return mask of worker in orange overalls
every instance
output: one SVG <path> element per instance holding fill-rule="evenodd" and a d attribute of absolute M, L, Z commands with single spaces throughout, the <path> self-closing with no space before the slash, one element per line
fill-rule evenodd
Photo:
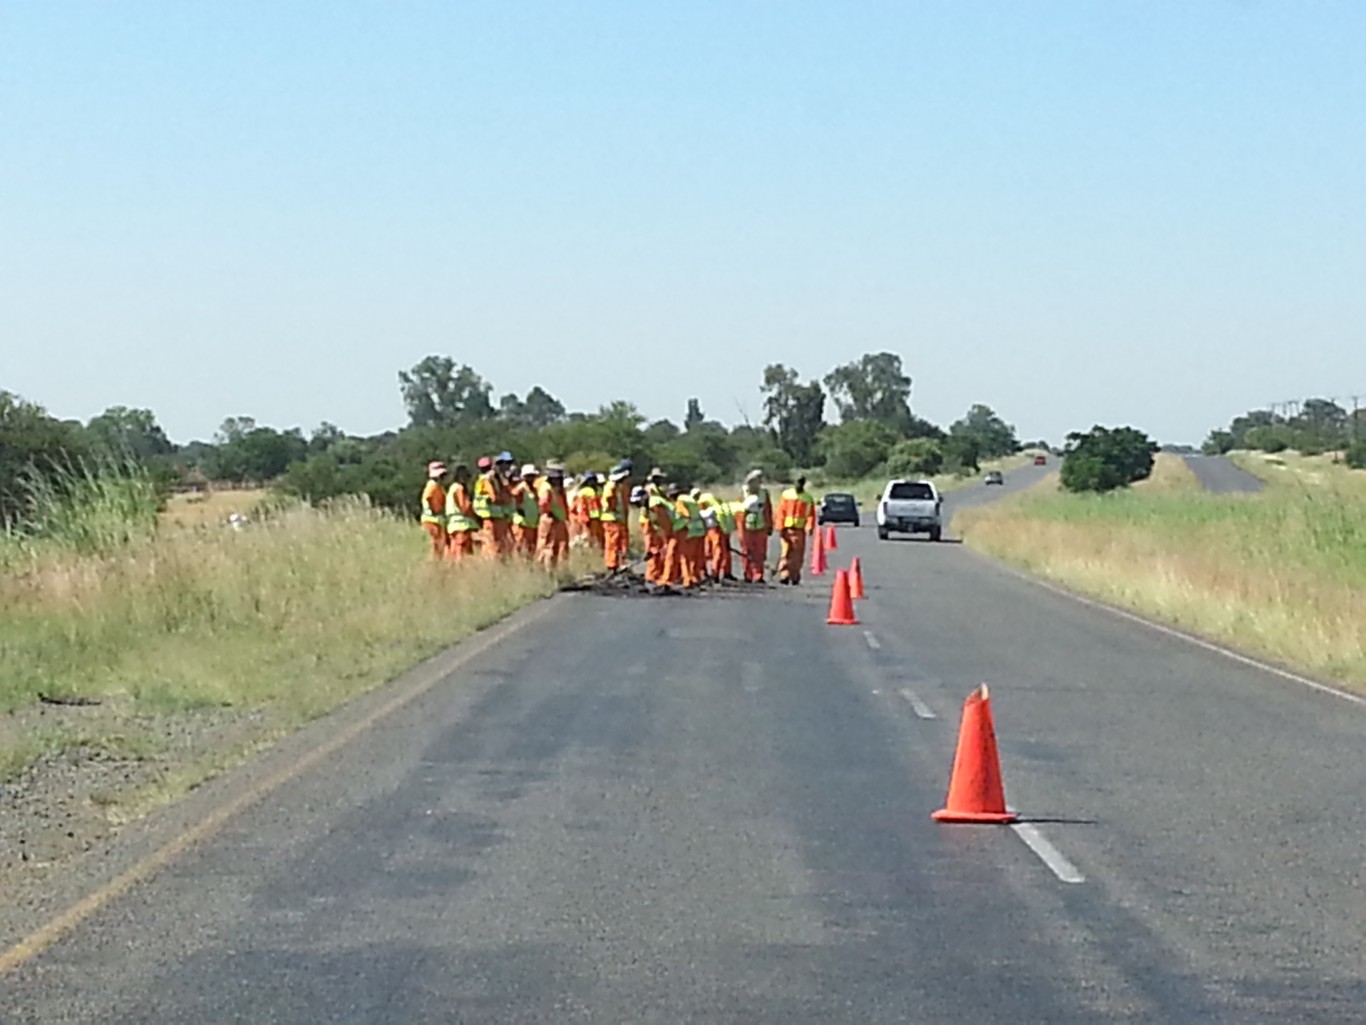
<path fill-rule="evenodd" d="M 639 521 L 646 557 L 645 580 L 656 594 L 668 590 L 668 571 L 667 558 L 669 546 L 673 535 L 673 517 L 672 504 L 659 487 L 652 493 L 647 486 L 634 489 L 631 503 L 641 509 Z"/>
<path fill-rule="evenodd" d="M 755 469 L 747 475 L 741 497 L 744 511 L 742 519 L 742 534 L 744 558 L 744 580 L 749 583 L 763 583 L 769 542 L 774 526 L 772 503 L 767 489 L 763 487 L 762 470 Z"/>
<path fill-rule="evenodd" d="M 442 480 L 447 470 L 441 461 L 430 461 L 427 467 L 428 477 L 421 495 L 421 524 L 428 534 L 430 542 L 430 556 L 434 561 L 444 557 L 447 543 L 445 514 L 446 494 Z"/>
<path fill-rule="evenodd" d="M 623 460 L 611 474 L 602 492 L 600 518 L 603 525 L 605 568 L 614 574 L 626 568 L 629 550 L 629 505 L 631 465 L 630 460 Z"/>
<path fill-rule="evenodd" d="M 669 531 L 666 541 L 662 584 L 667 588 L 684 587 L 689 585 L 684 566 L 684 550 L 687 540 L 687 512 L 680 502 L 683 491 L 682 486 L 672 482 L 664 490 L 666 507 L 669 517 Z"/>
<path fill-rule="evenodd" d="M 806 479 L 799 476 L 794 486 L 785 490 L 780 499 L 777 520 L 780 527 L 781 551 L 779 567 L 779 583 L 794 586 L 800 584 L 807 539 L 816 528 L 815 500 L 806 490 Z"/>
<path fill-rule="evenodd" d="M 539 472 L 534 464 L 526 464 L 521 468 L 520 477 L 513 482 L 510 488 L 513 509 L 512 526 L 514 551 L 529 558 L 535 558 L 538 544 L 539 498 L 537 483 Z"/>
<path fill-rule="evenodd" d="M 481 521 L 481 543 L 483 555 L 487 558 L 498 558 L 510 551 L 511 497 L 504 478 L 489 457 L 482 457 L 478 462 L 479 475 L 474 486 L 473 506 L 476 515 Z"/>
<path fill-rule="evenodd" d="M 474 535 L 480 528 L 480 521 L 475 515 L 469 487 L 470 473 L 468 466 L 457 465 L 451 473 L 454 479 L 446 495 L 447 556 L 456 560 L 474 555 Z"/>
<path fill-rule="evenodd" d="M 709 577 L 717 581 L 736 581 L 733 571 L 732 550 L 732 535 L 736 526 L 736 519 L 730 502 L 718 499 L 712 492 L 706 492 L 700 496 L 699 501 L 707 527 L 707 543 L 706 560 Z"/>
<path fill-rule="evenodd" d="M 575 522 L 580 532 L 587 537 L 601 551 L 604 547 L 604 535 L 601 500 L 597 490 L 598 479 L 595 473 L 588 471 L 583 474 L 581 484 L 575 496 L 573 514 Z"/>
<path fill-rule="evenodd" d="M 674 499 L 674 548 L 677 553 L 677 570 L 670 575 L 670 583 L 680 583 L 686 590 L 701 586 L 705 579 L 703 568 L 706 527 L 696 499 L 677 485 L 672 485 L 668 491 Z"/>
<path fill-rule="evenodd" d="M 537 559 L 545 568 L 554 569 L 566 554 L 569 546 L 568 507 L 564 484 L 565 471 L 561 464 L 551 462 L 546 465 L 545 475 L 537 487 L 539 518 L 537 532 Z"/>

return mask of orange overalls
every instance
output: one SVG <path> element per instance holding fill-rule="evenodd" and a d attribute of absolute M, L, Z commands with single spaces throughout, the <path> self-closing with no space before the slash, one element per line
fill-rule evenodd
<path fill-rule="evenodd" d="M 474 555 L 474 534 L 479 528 L 479 521 L 475 516 L 468 489 L 464 484 L 455 481 L 447 492 L 446 507 L 448 541 L 447 556 L 456 560 Z"/>
<path fill-rule="evenodd" d="M 429 479 L 424 486 L 421 498 L 421 522 L 430 539 L 430 557 L 435 560 L 444 556 L 447 543 L 445 514 L 446 500 L 445 489 L 436 479 Z"/>
<path fill-rule="evenodd" d="M 807 537 L 816 528 L 814 499 L 804 491 L 789 488 L 784 491 L 780 501 L 777 519 L 780 525 L 781 553 L 779 574 L 780 580 L 800 583 Z"/>
<path fill-rule="evenodd" d="M 762 582 L 764 578 L 769 540 L 773 530 L 773 511 L 770 497 L 766 489 L 762 489 L 755 495 L 745 495 L 741 497 L 745 507 L 743 525 L 744 579 L 751 582 Z"/>
<path fill-rule="evenodd" d="M 666 556 L 673 531 L 673 519 L 668 500 L 657 494 L 650 494 L 646 506 L 640 513 L 640 524 L 646 555 L 645 580 L 650 583 L 663 584 L 667 582 Z"/>
<path fill-rule="evenodd" d="M 539 516 L 537 531 L 537 559 L 548 568 L 554 568 L 568 551 L 569 540 L 567 503 L 563 486 L 554 486 L 547 480 L 541 480 L 537 489 Z"/>
<path fill-rule="evenodd" d="M 539 508 L 539 498 L 536 488 L 522 479 L 511 488 L 511 495 L 514 510 L 512 527 L 513 535 L 513 549 L 533 559 L 537 554 L 540 515 Z"/>
<path fill-rule="evenodd" d="M 603 489 L 600 516 L 603 532 L 605 568 L 610 571 L 616 571 L 626 566 L 629 549 L 629 494 L 620 481 L 609 481 Z"/>
<path fill-rule="evenodd" d="M 703 510 L 710 510 L 715 518 L 715 526 L 707 527 L 705 565 L 708 572 L 714 579 L 719 580 L 733 576 L 733 568 L 731 555 L 731 533 L 735 527 L 735 517 L 729 503 L 718 499 L 711 493 L 704 493 L 700 500 Z"/>
<path fill-rule="evenodd" d="M 602 505 L 596 489 L 592 486 L 584 486 L 579 489 L 575 496 L 574 519 L 581 532 L 587 535 L 600 550 L 604 549 L 605 542 L 602 518 Z"/>
<path fill-rule="evenodd" d="M 489 558 L 496 558 L 511 553 L 511 524 L 512 502 L 506 482 L 496 470 L 489 470 L 479 475 L 475 485 L 473 501 L 475 512 L 483 521 L 481 537 L 484 555 Z"/>

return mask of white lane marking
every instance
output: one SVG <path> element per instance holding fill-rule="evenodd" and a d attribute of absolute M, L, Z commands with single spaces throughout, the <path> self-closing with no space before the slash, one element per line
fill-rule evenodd
<path fill-rule="evenodd" d="M 929 720 L 937 718 L 933 710 L 928 707 L 914 691 L 908 688 L 903 688 L 898 692 L 911 706 L 914 712 L 919 718 Z"/>
<path fill-rule="evenodd" d="M 1037 826 L 1030 823 L 1015 823 L 1011 827 L 1024 842 L 1044 863 L 1061 882 L 1072 884 L 1084 883 L 1085 878 L 1081 873 L 1042 833 Z"/>
<path fill-rule="evenodd" d="M 1086 597 L 1031 575 L 986 556 L 974 553 L 1016 577 L 1058 595 L 1149 628 L 1251 667 L 1361 706 L 1366 707 L 1366 697 L 1352 693 L 1243 654 L 1221 645 L 1098 600 Z"/>
<path fill-rule="evenodd" d="M 870 649 L 877 650 L 881 649 L 881 643 L 872 631 L 866 630 L 864 632 L 865 639 Z"/>

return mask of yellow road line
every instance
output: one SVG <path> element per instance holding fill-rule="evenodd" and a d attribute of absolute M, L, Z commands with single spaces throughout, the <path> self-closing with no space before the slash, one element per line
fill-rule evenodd
<path fill-rule="evenodd" d="M 144 881 L 195 845 L 213 835 L 232 819 L 320 761 L 335 753 L 382 720 L 432 688 L 452 671 L 528 625 L 547 611 L 552 603 L 542 602 L 538 611 L 525 614 L 515 622 L 496 629 L 484 638 L 457 652 L 457 657 L 450 666 L 427 681 L 391 699 L 353 725 L 217 809 L 149 855 L 0 954 L 0 976 L 11 971 L 52 947 L 88 918 Z"/>

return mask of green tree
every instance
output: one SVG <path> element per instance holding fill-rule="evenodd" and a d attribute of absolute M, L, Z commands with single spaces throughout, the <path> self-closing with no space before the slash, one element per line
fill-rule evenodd
<path fill-rule="evenodd" d="M 689 398 L 687 406 L 687 410 L 684 421 L 684 429 L 690 431 L 705 421 L 705 417 L 701 408 L 699 400 L 695 398 Z"/>
<path fill-rule="evenodd" d="M 805 385 L 799 384 L 797 372 L 779 363 L 765 367 L 761 391 L 765 396 L 765 426 L 769 428 L 779 447 L 798 463 L 809 466 L 817 453 L 816 443 L 824 426 L 825 393 L 818 382 L 812 381 Z"/>
<path fill-rule="evenodd" d="M 89 421 L 87 431 L 94 446 L 115 458 L 130 457 L 143 462 L 172 454 L 176 449 L 158 424 L 151 410 L 114 406 Z"/>
<path fill-rule="evenodd" d="M 1207 455 L 1222 455 L 1232 450 L 1235 446 L 1235 438 L 1230 430 L 1212 430 L 1202 445 L 1201 451 Z"/>
<path fill-rule="evenodd" d="M 835 480 L 856 480 L 868 476 L 885 462 L 898 439 L 896 433 L 886 425 L 876 420 L 851 420 L 826 429 L 820 437 L 820 447 L 828 475 Z"/>
<path fill-rule="evenodd" d="M 431 355 L 426 357 L 407 372 L 399 372 L 401 391 L 411 425 L 418 426 L 452 427 L 471 421 L 491 419 L 495 414 L 491 401 L 492 387 L 467 365 L 456 366 L 451 357 Z"/>
<path fill-rule="evenodd" d="M 896 443 L 889 452 L 886 462 L 886 471 L 889 476 L 899 478 L 934 475 L 940 471 L 944 464 L 944 453 L 940 443 L 932 438 L 921 437 L 902 440 Z"/>
<path fill-rule="evenodd" d="M 889 352 L 864 355 L 857 361 L 837 367 L 824 378 L 825 385 L 843 420 L 868 420 L 877 421 L 900 435 L 906 435 L 911 422 L 910 398 L 913 380 L 904 374 L 900 356 Z"/>
<path fill-rule="evenodd" d="M 974 404 L 963 418 L 952 424 L 949 431 L 950 436 L 970 436 L 976 439 L 979 457 L 990 459 L 1012 454 L 1019 449 L 1014 427 L 1001 419 L 990 407 L 983 404 Z"/>
<path fill-rule="evenodd" d="M 1104 492 L 1126 486 L 1149 476 L 1159 447 L 1145 434 L 1131 427 L 1109 429 L 1098 425 L 1085 433 L 1075 432 L 1068 435 L 1061 472 L 1061 481 L 1066 490 Z"/>
<path fill-rule="evenodd" d="M 1357 439 L 1347 449 L 1345 455 L 1345 463 L 1353 469 L 1366 470 L 1366 439 Z"/>
<path fill-rule="evenodd" d="M 29 474 L 36 474 L 45 480 L 54 481 L 77 466 L 90 455 L 88 436 L 79 423 L 58 420 L 48 415 L 45 409 L 12 393 L 0 389 L 0 526 L 20 522 L 28 505 L 28 496 L 24 482 Z"/>

